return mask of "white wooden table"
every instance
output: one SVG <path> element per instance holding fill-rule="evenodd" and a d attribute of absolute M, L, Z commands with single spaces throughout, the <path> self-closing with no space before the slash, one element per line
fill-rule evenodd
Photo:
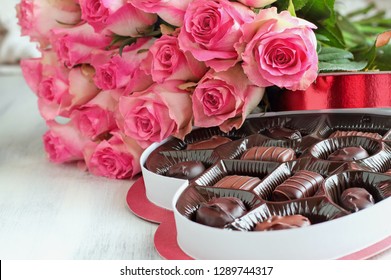
<path fill-rule="evenodd" d="M 128 209 L 125 202 L 126 194 L 133 181 L 117 181 L 93 176 L 80 170 L 75 165 L 55 165 L 47 162 L 40 136 L 46 131 L 44 120 L 39 116 L 35 96 L 26 85 L 21 75 L 2 75 L 0 79 L 0 259 L 160 259 L 153 246 L 153 236 L 157 226 L 136 217 Z"/>
<path fill-rule="evenodd" d="M 136 217 L 127 208 L 125 201 L 126 194 L 132 183 L 131 181 L 117 181 L 96 177 L 81 171 L 75 165 L 56 165 L 49 163 L 46 159 L 40 137 L 46 130 L 44 122 L 39 115 L 35 97 L 28 88 L 20 75 L 4 75 L 0 76 L 0 259 L 160 259 L 153 246 L 153 236 L 157 226 Z M 391 259 L 391 250 L 374 258 L 379 259 Z"/>

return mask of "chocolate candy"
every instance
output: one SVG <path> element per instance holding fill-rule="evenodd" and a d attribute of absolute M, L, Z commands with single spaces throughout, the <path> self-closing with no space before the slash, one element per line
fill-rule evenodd
<path fill-rule="evenodd" d="M 371 206 L 375 203 L 373 198 L 371 194 L 363 188 L 362 188 L 352 187 L 354 188 L 349 188 L 342 192 L 340 199 L 340 205 L 345 209 L 351 212 L 356 212 Z"/>
<path fill-rule="evenodd" d="M 328 137 L 331 138 L 346 136 L 360 136 L 372 138 L 377 139 L 382 139 L 382 137 L 380 134 L 376 133 L 367 132 L 355 131 L 342 131 L 338 130 L 334 132 Z"/>
<path fill-rule="evenodd" d="M 273 128 L 269 128 L 264 131 L 263 134 L 270 138 L 282 140 L 286 139 L 291 140 L 297 140 L 302 138 L 300 131 L 296 130 L 292 130 L 287 128 L 281 127 L 275 127 Z"/>
<path fill-rule="evenodd" d="M 284 201 L 296 199 L 313 196 L 317 191 L 325 179 L 319 174 L 311 171 L 301 170 L 296 173 L 291 177 L 286 180 L 275 189 L 272 194 L 272 199 L 275 201 Z"/>
<path fill-rule="evenodd" d="M 199 208 L 196 212 L 195 221 L 198 223 L 206 225 L 213 227 L 222 228 L 226 225 L 232 222 L 237 218 L 244 215 L 247 211 L 245 206 L 241 200 L 235 197 L 220 197 L 218 198 L 214 198 L 207 202 L 200 204 Z"/>
<path fill-rule="evenodd" d="M 363 159 L 369 157 L 368 153 L 365 149 L 360 146 L 356 147 L 347 147 L 336 150 L 336 151 L 329 155 L 327 159 L 333 161 L 353 161 Z"/>
<path fill-rule="evenodd" d="M 205 167 L 202 162 L 198 161 L 186 161 L 184 162 L 180 162 L 172 166 L 167 170 L 166 175 L 166 176 L 173 177 L 181 179 L 184 179 L 191 180 L 200 175 L 205 171 Z"/>
<path fill-rule="evenodd" d="M 391 169 L 388 170 L 384 173 L 388 175 L 389 173 L 391 176 Z"/>
<path fill-rule="evenodd" d="M 265 222 L 257 223 L 255 226 L 254 231 L 272 231 L 277 230 L 288 229 L 304 227 L 311 225 L 311 223 L 308 218 L 305 217 L 301 215 L 292 215 L 288 216 L 273 216 L 264 221 Z"/>
<path fill-rule="evenodd" d="M 213 136 L 209 139 L 193 143 L 187 144 L 187 150 L 196 150 L 209 149 L 213 149 L 221 145 L 232 141 L 232 140 L 226 137 L 215 135 L 217 136 Z"/>
<path fill-rule="evenodd" d="M 236 189 L 247 190 L 251 190 L 261 182 L 261 180 L 257 177 L 244 176 L 234 175 L 230 175 L 232 176 L 227 176 L 222 179 L 215 184 L 214 187 L 225 188 Z"/>
<path fill-rule="evenodd" d="M 290 148 L 274 147 L 253 147 L 245 151 L 241 157 L 241 159 L 246 160 L 254 160 L 267 161 L 284 162 L 296 159 L 295 151 L 294 150 Z"/>

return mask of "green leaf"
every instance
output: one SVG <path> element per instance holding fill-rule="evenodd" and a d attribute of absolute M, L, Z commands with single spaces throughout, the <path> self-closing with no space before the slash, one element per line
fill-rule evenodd
<path fill-rule="evenodd" d="M 330 61 L 334 61 L 342 59 L 352 59 L 354 58 L 352 53 L 348 51 L 342 49 L 331 47 L 323 47 L 321 51 L 318 56 L 319 61 L 326 62 Z"/>
<path fill-rule="evenodd" d="M 288 9 L 287 9 L 292 16 L 296 17 L 295 7 L 292 0 L 289 0 L 289 2 Z"/>
<path fill-rule="evenodd" d="M 328 38 L 328 42 L 324 41 L 323 41 L 326 45 L 339 48 L 345 48 L 345 42 L 342 33 L 337 24 L 331 24 L 327 23 L 323 25 L 319 25 L 317 30 L 315 31 L 318 36 L 322 36 Z"/>
<path fill-rule="evenodd" d="M 295 9 L 295 11 L 297 11 L 301 9 L 306 5 L 308 1 L 313 1 L 311 0 L 279 0 L 274 3 L 273 2 L 273 6 L 277 6 L 279 11 L 288 10 L 288 8 L 290 4 L 290 2 L 292 2 Z"/>
<path fill-rule="evenodd" d="M 382 71 L 391 71 L 391 45 L 387 45 L 383 47 L 377 49 L 377 53 L 375 61 L 373 63 L 375 69 Z"/>
<path fill-rule="evenodd" d="M 330 41 L 329 38 L 321 34 L 315 34 L 318 41 L 324 42 L 328 42 Z"/>
<path fill-rule="evenodd" d="M 366 61 L 354 62 L 356 61 L 351 61 L 347 59 L 343 59 L 339 60 L 324 62 L 319 62 L 319 63 L 318 67 L 320 72 L 325 72 L 344 71 L 358 71 L 362 70 L 366 67 L 367 63 Z"/>
<path fill-rule="evenodd" d="M 314 23 L 315 22 L 320 22 L 327 19 L 331 21 L 331 23 L 335 23 L 335 12 L 334 8 L 335 0 L 313 0 L 311 1 L 306 1 L 305 5 L 297 12 L 298 16 Z"/>

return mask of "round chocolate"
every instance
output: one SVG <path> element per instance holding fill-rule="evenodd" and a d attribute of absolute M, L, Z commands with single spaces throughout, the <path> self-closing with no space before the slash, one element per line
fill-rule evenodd
<path fill-rule="evenodd" d="M 270 138 L 282 140 L 286 139 L 291 140 L 297 140 L 302 138 L 300 131 L 296 130 L 292 130 L 287 128 L 281 127 L 275 127 L 273 128 L 269 128 L 264 131 L 263 134 Z"/>
<path fill-rule="evenodd" d="M 197 150 L 212 149 L 216 148 L 221 145 L 232 141 L 232 140 L 226 137 L 216 135 L 214 136 L 213 136 L 209 139 L 193 143 L 187 144 L 187 150 Z"/>
<path fill-rule="evenodd" d="M 236 189 L 247 190 L 251 190 L 260 183 L 261 183 L 261 180 L 257 177 L 244 176 L 236 175 L 231 175 L 225 177 L 219 181 L 213 187 L 224 188 Z"/>
<path fill-rule="evenodd" d="M 356 212 L 371 206 L 375 204 L 375 202 L 372 196 L 368 191 L 363 188 L 355 187 L 351 188 L 349 188 L 342 192 L 340 199 L 340 205 L 345 209 L 351 212 Z"/>
<path fill-rule="evenodd" d="M 296 159 L 296 155 L 294 150 L 290 148 L 274 147 L 265 147 L 257 146 L 249 149 L 245 151 L 241 157 L 241 159 L 246 160 L 272 161 L 277 162 L 284 162 Z"/>
<path fill-rule="evenodd" d="M 235 197 L 220 197 L 218 198 L 214 198 L 207 202 L 200 204 L 199 208 L 196 212 L 195 221 L 200 224 L 207 225 L 213 227 L 222 228 L 226 225 L 232 222 L 237 218 L 244 215 L 246 212 L 246 208 L 242 201 Z"/>
<path fill-rule="evenodd" d="M 310 171 L 304 170 L 300 170 L 291 177 L 286 180 L 275 189 L 272 194 L 272 199 L 275 201 L 284 201 L 296 199 L 313 196 L 317 191 L 322 183 L 323 183 L 324 179 L 320 174 Z"/>
<path fill-rule="evenodd" d="M 167 170 L 166 175 L 166 176 L 173 177 L 181 179 L 184 179 L 191 180 L 202 174 L 205 170 L 205 167 L 202 162 L 198 161 L 186 161 L 184 162 L 180 162 L 172 166 Z"/>
<path fill-rule="evenodd" d="M 347 147 L 336 150 L 336 151 L 329 155 L 327 159 L 331 161 L 353 161 L 363 159 L 369 157 L 368 153 L 365 149 L 360 146 L 356 147 Z"/>
<path fill-rule="evenodd" d="M 342 131 L 338 130 L 334 132 L 328 137 L 331 138 L 346 136 L 360 136 L 372 138 L 377 139 L 382 139 L 382 137 L 380 134 L 376 133 L 367 132 L 355 131 Z"/>
<path fill-rule="evenodd" d="M 277 230 L 290 229 L 304 227 L 311 225 L 311 223 L 308 218 L 305 217 L 301 215 L 291 215 L 287 216 L 273 216 L 264 221 L 265 222 L 257 223 L 255 226 L 254 231 L 272 231 Z"/>

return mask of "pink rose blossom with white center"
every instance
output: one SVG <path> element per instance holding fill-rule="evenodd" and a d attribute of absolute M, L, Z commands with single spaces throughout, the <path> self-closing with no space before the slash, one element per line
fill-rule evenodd
<path fill-rule="evenodd" d="M 171 135 L 183 139 L 192 129 L 192 121 L 191 98 L 189 93 L 178 88 L 183 83 L 183 81 L 168 81 L 162 84 L 154 84 L 144 91 L 134 93 L 129 96 L 122 96 L 119 100 L 117 123 L 120 129 L 129 137 L 134 139 L 139 143 L 141 147 L 145 148 L 154 142 L 159 142 Z"/>
<path fill-rule="evenodd" d="M 98 176 L 102 176 L 114 179 L 124 179 L 131 178 L 138 174 L 141 170 L 141 167 L 139 161 L 143 149 L 138 145 L 136 141 L 125 136 L 119 132 L 112 132 L 112 137 L 108 140 L 104 140 L 99 143 L 92 142 L 86 146 L 84 150 L 85 160 L 89 171 L 93 174 Z"/>
<path fill-rule="evenodd" d="M 164 35 L 162 37 L 156 40 L 154 44 L 150 49 L 146 63 L 149 67 L 145 71 L 152 76 L 153 81 L 161 83 L 167 80 L 175 80 L 192 81 L 196 82 L 206 73 L 207 69 L 204 63 L 195 59 L 189 52 L 185 54 L 179 49 L 178 38 L 174 36 Z"/>
<path fill-rule="evenodd" d="M 152 46 L 155 39 L 153 38 L 140 38 L 133 44 L 124 48 L 122 54 L 120 55 L 117 49 L 115 52 L 99 51 L 92 56 L 91 62 L 96 71 L 94 79 L 97 86 L 103 90 L 118 89 L 127 87 L 140 67 L 141 62 L 146 58 L 148 53 L 147 50 Z M 149 77 L 149 83 L 144 89 L 152 83 L 152 81 Z M 138 81 L 141 85 L 144 81 Z"/>
<path fill-rule="evenodd" d="M 53 47 L 60 61 L 70 68 L 83 63 L 91 63 L 91 55 L 94 50 L 103 50 L 110 45 L 112 39 L 108 36 L 103 34 L 95 33 L 91 26 L 87 24 L 83 24 L 67 29 L 52 29 L 51 42 Z"/>
<path fill-rule="evenodd" d="M 235 46 L 243 35 L 242 26 L 247 22 L 252 21 L 255 15 L 252 10 L 242 4 L 231 2 L 227 0 L 198 0 L 190 3 L 186 12 L 184 19 L 184 24 L 181 29 L 179 36 L 179 44 L 181 49 L 185 52 L 190 52 L 198 61 L 204 61 L 206 65 L 217 71 L 223 71 L 235 65 L 240 59 L 236 50 Z"/>
<path fill-rule="evenodd" d="M 111 131 L 117 129 L 116 123 L 114 117 L 114 112 L 117 106 L 117 101 L 112 97 L 112 93 L 109 91 L 102 91 L 94 98 L 87 103 L 83 105 L 78 109 L 72 112 L 71 117 L 73 124 L 78 128 L 82 135 L 94 141 L 102 135 Z"/>
<path fill-rule="evenodd" d="M 244 34 L 242 41 L 245 46 L 242 55 L 244 72 L 253 83 L 261 87 L 265 87 L 274 85 L 292 90 L 304 90 L 317 78 L 318 64 L 318 59 L 316 50 L 317 42 L 313 29 L 317 27 L 311 23 L 299 18 L 293 17 L 286 10 L 278 14 L 276 8 L 261 10 L 252 23 L 247 23 L 243 26 Z"/>
<path fill-rule="evenodd" d="M 88 139 L 82 137 L 77 128 L 72 125 L 72 123 L 62 124 L 57 123 L 54 121 L 47 122 L 49 129 L 43 136 L 44 147 L 50 161 L 56 163 L 62 163 L 83 160 L 83 149 L 85 145 L 89 142 Z"/>
<path fill-rule="evenodd" d="M 250 7 L 261 8 L 273 3 L 277 1 L 275 0 L 236 0 L 239 2 L 245 5 Z"/>
<path fill-rule="evenodd" d="M 45 48 L 49 44 L 50 30 L 54 28 L 68 28 L 73 24 L 78 24 L 81 20 L 81 13 L 80 8 L 76 0 L 43 0 L 39 1 L 29 0 L 22 0 L 16 7 L 18 20 L 21 27 L 22 35 L 29 36 L 33 42 L 34 41 L 40 42 L 42 48 Z"/>
<path fill-rule="evenodd" d="M 217 72 L 210 70 L 201 80 L 198 84 L 192 96 L 194 117 L 194 126 L 205 127 L 219 126 L 222 131 L 228 132 L 234 128 L 239 129 L 246 118 L 262 99 L 264 92 L 264 88 L 260 88 L 249 81 L 240 65 L 240 63 L 224 72 Z"/>
<path fill-rule="evenodd" d="M 190 2 L 194 0 L 127 0 L 133 5 L 143 11 L 152 13 L 156 13 L 166 22 L 172 25 L 177 26 L 182 26 L 185 12 Z"/>
<path fill-rule="evenodd" d="M 149 11 L 145 12 L 137 8 L 125 0 L 80 0 L 80 4 L 82 11 L 82 18 L 93 27 L 96 32 L 101 32 L 104 30 L 108 30 L 113 33 L 123 36 L 129 36 L 136 37 L 145 31 L 150 29 L 150 27 L 157 21 L 157 16 Z"/>

